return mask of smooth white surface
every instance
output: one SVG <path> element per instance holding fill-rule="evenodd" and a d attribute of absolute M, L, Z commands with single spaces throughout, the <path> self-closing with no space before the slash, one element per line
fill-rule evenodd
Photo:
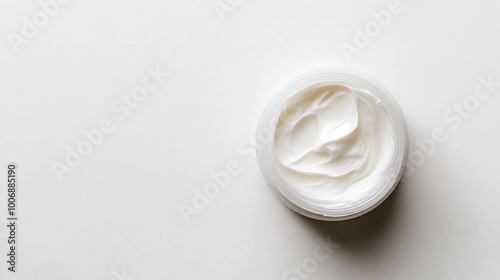
<path fill-rule="evenodd" d="M 288 269 L 314 255 L 319 239 L 325 240 L 329 234 L 340 246 L 312 272 L 309 279 L 500 279 L 500 202 L 500 173 L 499 88 L 465 117 L 446 123 L 442 115 L 473 94 L 481 76 L 500 75 L 500 26 L 498 22 L 499 1 L 401 1 L 403 10 L 348 63 L 340 48 L 343 41 L 352 45 L 356 27 L 363 28 L 373 18 L 370 12 L 387 8 L 388 1 L 243 1 L 220 21 L 211 1 L 71 1 L 15 54 L 6 34 L 21 31 L 23 20 L 40 10 L 36 0 L 7 0 L 0 3 L 0 139 L 0 169 L 4 178 L 7 161 L 19 163 L 20 179 L 19 272 L 14 275 L 0 262 L 0 279 L 117 279 L 123 272 L 138 279 L 281 279 Z M 291 78 L 310 69 L 337 65 L 357 68 L 376 78 L 392 92 L 404 111 L 410 132 L 410 151 L 418 147 L 415 140 L 431 139 L 436 128 L 447 136 L 381 206 L 365 216 L 346 222 L 318 222 L 300 216 L 281 204 L 265 184 L 253 155 L 246 153 L 258 119 L 265 105 L 280 86 Z M 66 145 L 73 147 L 82 139 L 82 130 L 95 128 L 103 118 L 113 118 L 117 128 L 60 184 L 50 165 L 54 161 L 64 161 Z M 223 170 L 234 159 L 242 171 L 187 225 L 179 211 L 179 204 L 191 204 L 194 188 L 199 189 L 213 180 L 209 174 Z M 142 82 L 146 67 L 158 64 L 171 75 L 121 122 L 109 108 L 112 102 Z M 3 184 L 0 190 L 0 225 L 4 224 L 6 213 L 6 190 Z M 0 242 L 0 254 L 5 255 L 6 239 Z M 6 227 L 0 226 L 0 235 L 5 237 Z"/>

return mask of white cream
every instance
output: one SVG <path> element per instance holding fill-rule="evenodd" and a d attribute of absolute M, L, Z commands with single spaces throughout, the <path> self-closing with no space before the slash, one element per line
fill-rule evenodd
<path fill-rule="evenodd" d="M 275 153 L 278 164 L 277 168 L 283 177 L 289 184 L 295 194 L 329 208 L 349 207 L 373 195 L 379 191 L 398 160 L 396 148 L 397 134 L 389 112 L 380 100 L 368 91 L 340 84 L 309 88 L 294 95 L 281 112 L 275 132 L 274 144 Z"/>

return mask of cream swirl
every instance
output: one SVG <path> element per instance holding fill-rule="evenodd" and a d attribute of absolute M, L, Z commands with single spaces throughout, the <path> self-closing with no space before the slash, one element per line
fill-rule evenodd
<path fill-rule="evenodd" d="M 394 165 L 395 159 L 395 145 L 396 133 L 387 110 L 379 100 L 368 92 L 360 89 L 343 85 L 329 85 L 307 89 L 295 96 L 281 112 L 276 129 L 274 140 L 275 151 L 279 164 L 279 169 L 285 179 L 289 181 L 295 192 L 316 200 L 327 201 L 336 206 L 349 205 L 370 195 L 383 181 Z"/>

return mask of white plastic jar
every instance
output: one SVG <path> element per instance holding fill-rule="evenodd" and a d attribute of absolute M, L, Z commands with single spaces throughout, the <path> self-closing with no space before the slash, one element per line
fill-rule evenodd
<path fill-rule="evenodd" d="M 335 221 L 357 217 L 373 209 L 385 200 L 395 188 L 403 173 L 406 161 L 408 146 L 407 128 L 401 109 L 388 90 L 373 79 L 364 74 L 354 70 L 340 69 L 323 69 L 304 74 L 294 79 L 279 91 L 275 98 L 271 101 L 262 116 L 258 127 L 256 141 L 257 158 L 263 175 L 268 185 L 286 206 L 301 214 L 315 219 Z"/>

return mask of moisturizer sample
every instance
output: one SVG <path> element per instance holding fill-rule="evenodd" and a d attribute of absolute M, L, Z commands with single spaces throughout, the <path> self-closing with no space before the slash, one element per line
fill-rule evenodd
<path fill-rule="evenodd" d="M 397 133 L 387 109 L 380 100 L 369 92 L 353 87 L 339 84 L 310 87 L 293 96 L 281 112 L 275 131 L 274 146 L 278 170 L 292 188 L 292 192 L 308 200 L 313 200 L 332 208 L 351 206 L 376 193 L 393 169 L 397 160 L 395 142 L 397 138 Z"/>

